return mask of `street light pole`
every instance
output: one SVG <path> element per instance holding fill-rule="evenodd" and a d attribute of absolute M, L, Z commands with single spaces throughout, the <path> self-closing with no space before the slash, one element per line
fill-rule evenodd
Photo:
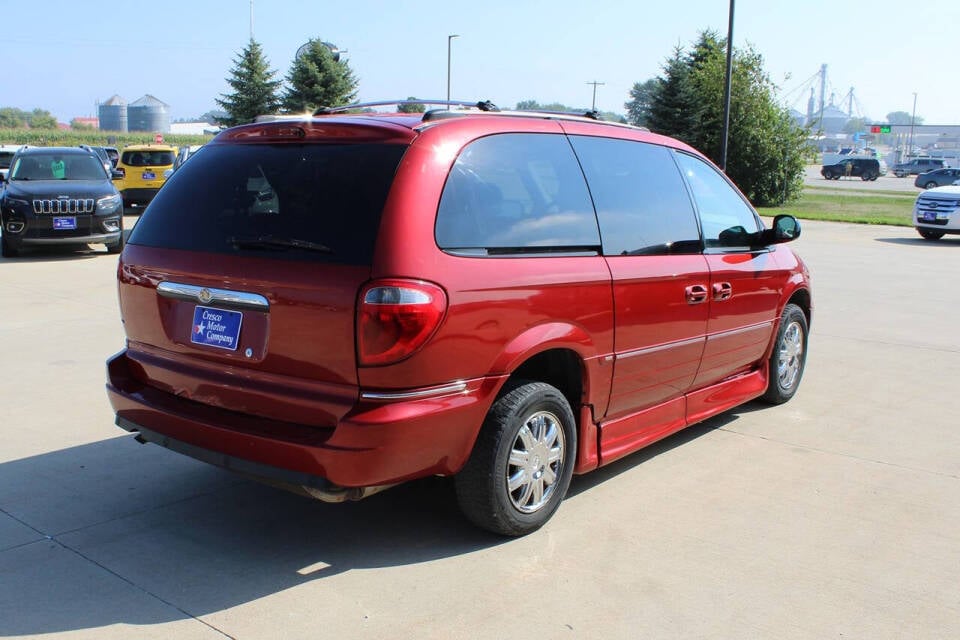
<path fill-rule="evenodd" d="M 908 159 L 913 152 L 915 116 L 916 112 L 917 92 L 913 92 L 913 109 L 911 119 L 911 123 L 909 139 L 909 144 L 907 156 Z"/>
<path fill-rule="evenodd" d="M 452 39 L 460 37 L 458 34 L 452 34 L 448 36 L 447 75 L 447 101 L 450 101 L 451 94 L 450 90 L 451 86 L 451 47 Z M 451 109 L 450 108 L 449 103 L 447 106 L 447 110 Z"/>
<path fill-rule="evenodd" d="M 726 58 L 726 69 L 724 103 L 724 111 L 722 131 L 721 154 L 720 170 L 726 171 L 731 97 L 732 65 L 733 30 L 734 24 L 734 0 L 730 0 Z"/>

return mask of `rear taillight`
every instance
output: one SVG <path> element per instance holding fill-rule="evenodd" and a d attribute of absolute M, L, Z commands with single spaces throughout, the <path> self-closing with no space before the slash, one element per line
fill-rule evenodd
<path fill-rule="evenodd" d="M 361 289 L 357 317 L 357 346 L 359 365 L 370 366 L 392 364 L 409 356 L 426 343 L 440 325 L 446 310 L 447 302 L 445 292 L 435 284 L 413 280 L 377 280 Z"/>

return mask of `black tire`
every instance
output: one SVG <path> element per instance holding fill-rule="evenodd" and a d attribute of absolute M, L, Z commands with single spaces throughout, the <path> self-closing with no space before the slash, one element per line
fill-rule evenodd
<path fill-rule="evenodd" d="M 120 221 L 120 236 L 118 240 L 114 243 L 110 243 L 106 244 L 107 252 L 110 254 L 120 254 L 123 248 L 124 244 L 123 218 L 121 214 Z"/>
<path fill-rule="evenodd" d="M 861 179 L 862 181 L 866 181 L 875 180 L 876 179 L 874 175 L 870 172 L 866 172 L 861 175 Z"/>
<path fill-rule="evenodd" d="M 930 241 L 936 241 L 941 239 L 945 234 L 944 232 L 918 228 L 917 229 L 918 232 L 923 239 Z"/>
<path fill-rule="evenodd" d="M 577 449 L 576 423 L 567 399 L 555 388 L 543 382 L 515 381 L 509 383 L 488 413 L 467 464 L 454 479 L 459 507 L 469 520 L 483 529 L 506 536 L 520 536 L 535 531 L 548 521 L 559 506 L 569 487 Z M 508 488 L 511 479 L 517 484 L 515 489 Z"/>
<path fill-rule="evenodd" d="M 799 306 L 789 303 L 785 307 L 782 313 L 775 344 L 769 360 L 769 380 L 767 389 L 761 399 L 772 404 L 781 404 L 790 400 L 795 394 L 801 381 L 807 352 L 808 332 L 807 317 Z"/>
<path fill-rule="evenodd" d="M 871 181 L 876 181 L 878 179 L 878 175 L 874 175 L 871 177 Z"/>
<path fill-rule="evenodd" d="M 6 236 L 0 236 L 0 255 L 5 258 L 11 258 L 19 256 L 19 250 L 11 245 L 7 240 Z"/>
<path fill-rule="evenodd" d="M 823 173 L 825 180 L 829 180 L 833 179 L 833 172 L 829 170 L 828 170 Z"/>
<path fill-rule="evenodd" d="M 934 188 L 938 186 L 938 183 L 934 181 L 928 181 L 924 186 L 925 189 L 930 189 Z"/>

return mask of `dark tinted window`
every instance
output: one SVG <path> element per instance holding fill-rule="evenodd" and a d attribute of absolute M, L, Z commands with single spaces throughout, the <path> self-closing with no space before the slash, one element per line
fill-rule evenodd
<path fill-rule="evenodd" d="M 132 232 L 129 243 L 177 249 L 293 259 L 313 259 L 346 264 L 369 264 L 383 207 L 397 166 L 406 148 L 400 145 L 335 145 L 260 145 L 210 145 L 175 172 L 156 196 Z M 300 246 L 280 246 L 287 240 Z"/>
<path fill-rule="evenodd" d="M 148 151 L 124 151 L 122 154 L 122 161 L 124 165 L 135 167 L 158 166 L 165 166 L 172 165 L 174 161 L 174 153 L 171 151 Z"/>
<path fill-rule="evenodd" d="M 3 169 L 9 168 L 13 156 L 13 152 L 0 152 L 0 168 L 5 168 Z"/>
<path fill-rule="evenodd" d="M 446 183 L 438 211 L 436 226 L 436 242 L 443 249 L 484 249 L 489 251 L 530 249 L 535 251 L 593 249 L 599 248 L 600 240 L 595 216 L 581 171 L 565 136 L 545 134 L 501 134 L 480 139 L 467 146 L 456 160 Z"/>
<path fill-rule="evenodd" d="M 691 188 L 700 218 L 706 247 L 741 248 L 748 247 L 752 239 L 751 235 L 759 231 L 761 227 L 758 219 L 751 207 L 718 170 L 696 157 L 683 153 L 676 153 L 676 158 Z"/>
<path fill-rule="evenodd" d="M 102 164 L 96 156 L 90 155 L 44 153 L 22 154 L 12 168 L 9 176 L 11 180 L 106 180 L 107 176 Z"/>
<path fill-rule="evenodd" d="M 571 141 L 587 177 L 599 220 L 605 255 L 632 255 L 699 252 L 701 248 L 699 230 L 690 198 L 680 173 L 670 151 L 660 146 L 631 141 L 580 136 L 573 136 Z"/>

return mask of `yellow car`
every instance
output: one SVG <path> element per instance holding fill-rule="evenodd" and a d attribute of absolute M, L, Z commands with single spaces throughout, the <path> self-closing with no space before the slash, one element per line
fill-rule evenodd
<path fill-rule="evenodd" d="M 115 185 L 122 195 L 124 207 L 146 207 L 166 181 L 165 172 L 173 166 L 178 149 L 174 146 L 158 144 L 148 144 L 146 145 L 132 145 L 123 148 L 116 169 L 123 172 L 124 177 L 115 181 Z"/>

